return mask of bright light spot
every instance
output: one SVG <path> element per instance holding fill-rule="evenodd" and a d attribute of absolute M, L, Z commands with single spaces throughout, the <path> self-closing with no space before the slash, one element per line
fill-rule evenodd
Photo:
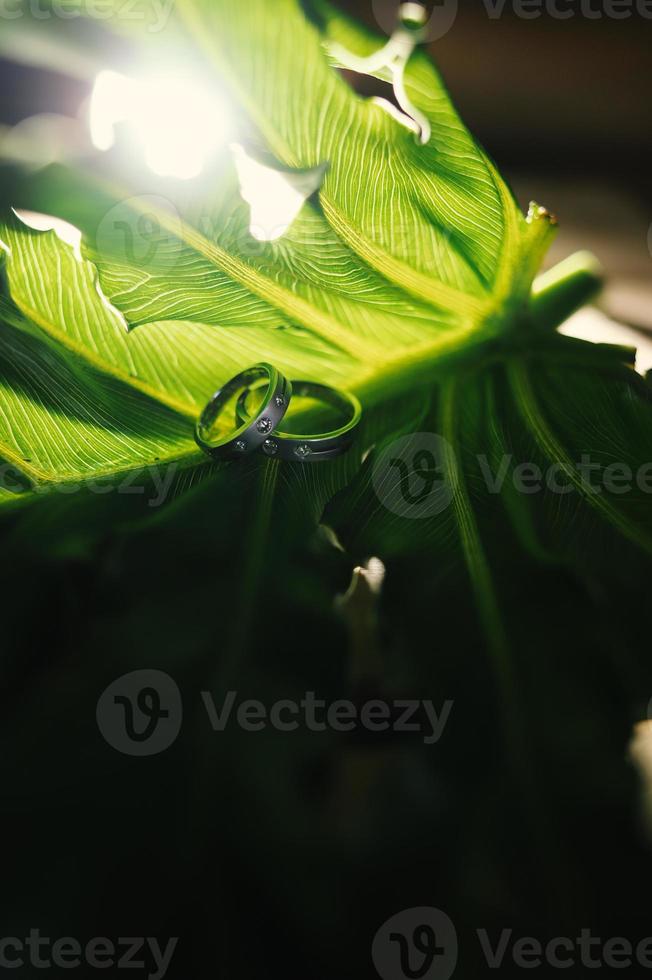
<path fill-rule="evenodd" d="M 369 559 L 364 567 L 360 569 L 360 573 L 366 580 L 372 593 L 376 595 L 380 594 L 386 575 L 386 568 L 382 560 L 376 557 L 373 557 Z"/>
<path fill-rule="evenodd" d="M 97 149 L 104 151 L 111 149 L 115 141 L 114 127 L 117 123 L 125 121 L 128 117 L 131 89 L 133 84 L 125 77 L 112 71 L 103 71 L 97 77 L 91 98 L 90 111 L 90 128 L 92 142 Z"/>
<path fill-rule="evenodd" d="M 240 184 L 241 195 L 251 208 L 250 233 L 258 241 L 273 241 L 285 234 L 298 215 L 308 197 L 318 189 L 323 180 L 324 168 L 320 167 L 310 171 L 293 174 L 276 170 L 261 163 L 249 156 L 241 146 L 234 144 L 231 148 L 233 153 Z"/>
<path fill-rule="evenodd" d="M 200 174 L 207 158 L 225 141 L 227 122 L 225 107 L 213 95 L 190 81 L 179 78 L 158 78 L 140 84 L 140 118 L 137 123 L 141 128 L 147 163 L 157 175 L 189 179 Z"/>
<path fill-rule="evenodd" d="M 638 771 L 641 787 L 643 809 L 648 829 L 648 836 L 652 827 L 652 723 L 649 719 L 635 724 L 629 747 L 629 755 Z"/>
<path fill-rule="evenodd" d="M 428 18 L 428 14 L 423 4 L 415 2 L 403 2 L 399 9 L 399 17 L 402 23 L 410 25 L 424 26 Z"/>
<path fill-rule="evenodd" d="M 82 233 L 76 227 L 65 221 L 56 217 L 20 209 L 12 209 L 17 218 L 25 225 L 34 230 L 44 232 L 53 231 L 61 241 L 70 246 L 78 260 L 82 261 L 81 249 Z"/>
<path fill-rule="evenodd" d="M 386 575 L 386 568 L 383 562 L 378 557 L 371 557 L 364 565 L 354 568 L 350 585 L 348 591 L 343 595 L 338 596 L 335 601 L 337 607 L 344 611 L 347 615 L 353 619 L 364 617 L 375 607 L 382 590 Z"/>
<path fill-rule="evenodd" d="M 103 71 L 97 76 L 90 104 L 90 128 L 92 140 L 97 149 L 105 151 L 114 145 L 116 124 L 126 123 L 141 147 L 147 164 L 158 176 L 190 179 L 199 176 L 208 158 L 228 139 L 229 123 L 226 107 L 215 92 L 184 76 L 168 75 L 133 80 L 112 71 Z"/>

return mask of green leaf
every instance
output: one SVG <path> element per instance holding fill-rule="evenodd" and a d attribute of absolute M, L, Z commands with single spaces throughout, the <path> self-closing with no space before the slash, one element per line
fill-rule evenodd
<path fill-rule="evenodd" d="M 12 298 L 26 316 L 50 336 L 92 366 L 107 373 L 194 418 L 216 388 L 245 365 L 261 359 L 261 353 L 291 372 L 301 369 L 315 374 L 330 354 L 331 370 L 336 373 L 332 346 L 309 334 L 298 361 L 294 346 L 302 331 L 280 328 L 285 324 L 277 311 L 208 266 L 206 276 L 200 276 L 202 300 L 207 305 L 206 322 L 184 320 L 182 313 L 191 314 L 195 297 L 170 277 L 157 276 L 156 270 L 122 265 L 123 276 L 117 281 L 116 266 L 109 263 L 104 285 L 116 284 L 119 293 L 109 298 L 130 313 L 133 305 L 159 304 L 157 309 L 150 309 L 153 318 L 129 336 L 121 312 L 98 293 L 98 268 L 77 255 L 52 232 L 35 232 L 14 217 L 0 226 L 0 242 L 4 242 L 8 282 Z M 177 296 L 184 309 L 173 308 L 172 292 Z M 156 313 L 173 315 L 169 321 L 156 320 Z"/>
<path fill-rule="evenodd" d="M 317 468 L 268 467 L 260 472 L 265 501 L 252 545 L 251 583 L 257 578 L 273 501 L 294 499 L 317 520 L 331 500 L 334 526 L 354 550 L 387 554 L 426 550 L 450 564 L 466 563 L 485 629 L 504 665 L 505 631 L 484 514 L 488 500 L 479 493 L 471 444 L 496 459 L 507 432 L 570 474 L 572 459 L 538 404 L 526 371 L 535 362 L 542 379 L 550 369 L 573 362 L 587 385 L 587 403 L 598 396 L 590 373 L 597 364 L 612 372 L 623 369 L 624 353 L 574 344 L 544 331 L 593 292 L 598 278 L 584 260 L 531 288 L 556 222 L 536 205 L 524 219 L 504 181 L 461 123 L 431 62 L 417 52 L 405 76 L 410 98 L 432 123 L 431 141 L 425 147 L 379 105 L 354 94 L 327 57 L 368 54 L 382 43 L 324 3 L 312 4 L 317 19 L 310 23 L 296 1 L 209 4 L 182 0 L 180 14 L 209 55 L 262 142 L 280 166 L 304 170 L 326 165 L 319 201 L 309 200 L 287 233 L 273 242 L 254 242 L 232 160 L 226 155 L 192 193 L 152 179 L 145 192 L 108 156 L 109 178 L 57 166 L 17 182 L 14 205 L 52 213 L 71 221 L 84 232 L 79 253 L 50 233 L 35 232 L 9 214 L 0 228 L 9 294 L 16 309 L 5 322 L 40 354 L 57 346 L 60 368 L 78 379 L 78 398 L 92 398 L 101 386 L 123 390 L 159 419 L 173 419 L 186 438 L 169 455 L 187 465 L 198 463 L 190 422 L 218 384 L 255 360 L 271 360 L 287 373 L 349 388 L 362 399 L 366 419 L 355 453 L 339 463 Z M 420 526 L 389 516 L 372 489 L 370 473 L 378 450 L 418 424 L 443 435 L 464 457 L 450 512 Z M 544 544 L 548 531 L 517 495 L 500 493 L 504 524 L 537 560 L 553 560 Z M 639 544 L 647 541 L 637 530 L 642 515 L 626 501 L 587 502 L 603 521 Z M 38 465 L 9 442 L 0 452 L 35 479 L 66 481 L 80 472 L 53 457 Z M 22 441 L 46 424 L 35 408 L 50 383 L 44 377 L 28 394 L 16 432 Z M 141 454 L 111 464 L 115 471 L 162 458 L 158 447 L 143 444 Z M 72 446 L 89 441 L 83 424 L 65 439 Z M 642 437 L 632 447 L 632 458 L 646 453 Z M 87 479 L 107 465 L 88 461 Z M 569 400 L 563 390 L 555 396 L 561 409 Z M 491 390 L 500 392 L 501 416 Z M 295 424 L 308 417 L 300 407 Z"/>
<path fill-rule="evenodd" d="M 67 483 L 117 477 L 132 470 L 157 463 L 181 463 L 191 459 L 200 460 L 189 421 L 115 378 L 69 360 L 67 356 L 42 340 L 20 313 L 1 300 L 0 310 L 0 456 L 37 483 Z"/>
<path fill-rule="evenodd" d="M 323 35 L 306 20 L 297 0 L 280 0 L 272 6 L 263 0 L 252 0 L 244 10 L 233 0 L 213 4 L 199 0 L 182 0 L 179 10 L 273 153 L 284 165 L 306 168 L 327 161 L 330 167 L 319 197 L 326 217 L 343 240 L 383 275 L 439 309 L 477 323 L 494 317 L 514 296 L 516 282 L 523 279 L 522 290 L 529 291 L 531 255 L 540 256 L 539 236 L 548 237 L 544 227 L 529 228 L 501 177 L 461 123 L 431 62 L 417 53 L 408 66 L 406 84 L 412 100 L 432 123 L 432 139 L 426 147 L 418 146 L 412 134 L 374 102 L 357 97 L 326 61 L 327 44 L 336 41 L 358 55 L 368 54 L 383 43 L 326 4 L 316 4 Z"/>

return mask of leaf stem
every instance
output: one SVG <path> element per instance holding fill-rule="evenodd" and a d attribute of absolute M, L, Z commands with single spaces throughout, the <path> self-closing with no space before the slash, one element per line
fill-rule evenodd
<path fill-rule="evenodd" d="M 496 668 L 506 705 L 512 705 L 515 700 L 514 680 L 506 635 L 496 596 L 493 580 L 461 468 L 456 463 L 454 454 L 445 454 L 446 482 L 454 489 L 453 504 L 460 540 L 479 613 Z M 442 386 L 441 403 L 441 422 L 442 434 L 453 450 L 459 452 L 459 442 L 457 438 L 457 404 L 458 382 L 456 378 L 451 378 Z"/>
<path fill-rule="evenodd" d="M 555 329 L 581 308 L 592 301 L 599 293 L 603 285 L 603 271 L 599 262 L 590 252 L 582 251 L 572 255 L 537 278 L 534 282 L 529 306 L 530 322 L 537 330 L 550 331 Z"/>

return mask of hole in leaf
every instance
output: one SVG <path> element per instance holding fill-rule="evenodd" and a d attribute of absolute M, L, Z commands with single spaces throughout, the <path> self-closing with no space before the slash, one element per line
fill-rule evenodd
<path fill-rule="evenodd" d="M 82 261 L 81 249 L 82 235 L 81 231 L 71 224 L 59 218 L 53 216 L 20 209 L 12 209 L 17 218 L 26 226 L 33 230 L 43 232 L 52 231 L 63 242 L 72 248 L 74 254 L 78 261 Z"/>
<path fill-rule="evenodd" d="M 250 233 L 257 241 L 274 241 L 283 236 L 298 216 L 304 204 L 321 186 L 327 167 L 322 165 L 307 171 L 280 170 L 253 158 L 240 144 L 233 144 L 231 148 L 234 157 L 242 198 L 250 207 Z"/>

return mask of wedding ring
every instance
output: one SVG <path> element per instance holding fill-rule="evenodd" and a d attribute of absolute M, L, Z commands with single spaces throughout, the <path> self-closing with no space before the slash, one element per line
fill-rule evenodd
<path fill-rule="evenodd" d="M 199 447 L 213 458 L 222 460 L 242 457 L 261 447 L 274 431 L 285 415 L 292 396 L 292 386 L 276 368 L 266 363 L 260 363 L 243 371 L 234 377 L 215 393 L 202 412 L 196 424 L 195 439 Z M 238 423 L 237 418 L 235 428 L 226 435 L 216 439 L 211 439 L 211 433 L 218 419 L 231 400 L 241 389 L 244 396 L 252 385 L 258 385 L 258 391 L 263 385 L 267 385 L 260 409 L 254 418 L 247 416 Z"/>
<path fill-rule="evenodd" d="M 362 408 L 357 398 L 351 394 L 321 384 L 305 381 L 292 381 L 293 397 L 304 397 L 318 400 L 342 412 L 347 421 L 339 428 L 329 432 L 306 435 L 293 434 L 276 430 L 265 438 L 262 443 L 262 451 L 270 457 L 295 462 L 318 462 L 335 458 L 343 454 L 350 449 L 362 416 Z M 245 424 L 249 421 L 248 402 L 253 389 L 249 386 L 239 397 L 236 407 L 236 419 L 241 424 Z"/>

